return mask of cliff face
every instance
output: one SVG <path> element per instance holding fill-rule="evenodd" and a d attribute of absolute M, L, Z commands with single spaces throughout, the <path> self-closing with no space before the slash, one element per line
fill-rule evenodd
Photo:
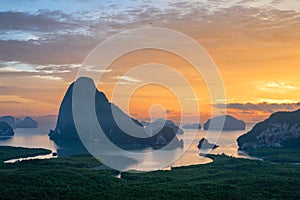
<path fill-rule="evenodd" d="M 300 110 L 292 112 L 278 112 L 273 114 L 266 120 L 255 125 L 252 130 L 245 134 L 241 136 L 237 139 L 239 147 L 242 150 L 262 148 L 273 147 L 286 147 L 284 148 L 293 147 L 300 147 Z"/>
<path fill-rule="evenodd" d="M 14 135 L 14 132 L 12 127 L 6 122 L 0 121 L 0 136 L 3 137 L 9 137 Z"/>
<path fill-rule="evenodd" d="M 98 121 L 103 131 L 109 140 L 121 148 L 126 148 L 123 146 L 129 146 L 129 148 L 133 148 L 135 146 L 140 146 L 160 148 L 170 143 L 172 141 L 173 146 L 181 146 L 181 142 L 177 139 L 176 134 L 170 127 L 164 127 L 155 135 L 149 137 L 142 124 L 137 120 L 130 117 L 115 105 L 109 102 L 105 95 L 97 90 L 92 80 L 88 78 L 79 78 L 76 82 L 76 84 L 82 84 L 95 89 L 95 110 Z M 55 130 L 51 130 L 49 134 L 51 140 L 52 140 L 59 144 L 66 142 L 81 142 L 75 127 L 72 110 L 72 96 L 74 84 L 73 82 L 68 89 L 61 104 L 59 111 L 57 123 Z M 119 122 L 121 122 L 130 132 L 140 136 L 139 138 L 128 134 L 120 128 L 115 120 L 114 116 L 117 116 Z M 83 120 L 87 120 L 90 116 L 80 116 Z"/>
<path fill-rule="evenodd" d="M 224 116 L 221 116 L 210 119 L 204 124 L 204 130 L 245 130 L 245 122 L 244 122 L 233 117 L 228 115 Z M 221 121 L 225 121 L 224 122 L 223 128 L 222 125 Z"/>

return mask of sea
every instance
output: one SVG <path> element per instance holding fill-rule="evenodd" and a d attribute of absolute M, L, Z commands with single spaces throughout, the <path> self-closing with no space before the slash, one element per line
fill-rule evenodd
<path fill-rule="evenodd" d="M 199 155 L 200 152 L 197 146 L 201 138 L 205 137 L 210 142 L 215 142 L 219 147 L 208 152 L 204 151 L 200 153 L 221 154 L 225 154 L 232 157 L 250 159 L 256 159 L 256 158 L 249 156 L 244 152 L 238 151 L 237 139 L 239 136 L 249 131 L 253 126 L 253 124 L 247 124 L 246 130 L 238 131 L 223 131 L 219 132 L 217 131 L 193 130 L 185 129 L 183 134 L 177 137 L 185 142 L 184 147 L 177 156 L 170 162 L 163 165 L 157 165 L 157 162 L 166 160 L 166 154 L 162 154 L 157 157 L 144 158 L 143 163 L 137 163 L 124 170 L 137 170 L 142 171 L 153 170 L 154 166 L 161 166 L 157 169 L 169 169 L 173 167 L 187 166 L 200 164 L 204 164 L 212 162 L 211 158 Z M 43 148 L 51 150 L 53 152 L 65 152 L 51 140 L 50 141 L 48 134 L 50 129 L 53 129 L 53 125 L 44 124 L 38 128 L 19 128 L 14 130 L 15 134 L 13 137 L 6 139 L 0 139 L 0 146 L 10 146 L 34 148 Z M 9 162 L 14 162 L 18 160 L 29 159 L 44 159 L 53 158 L 53 153 L 48 155 L 32 157 L 6 161 Z M 64 155 L 69 155 L 76 154 L 76 151 L 69 151 Z M 135 152 L 138 153 L 139 149 Z"/>

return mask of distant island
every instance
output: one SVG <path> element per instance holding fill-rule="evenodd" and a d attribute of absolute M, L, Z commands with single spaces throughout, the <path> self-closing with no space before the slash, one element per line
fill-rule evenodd
<path fill-rule="evenodd" d="M 199 123 L 195 123 L 193 124 L 187 124 L 182 126 L 183 129 L 196 129 L 200 130 L 202 128 L 200 124 Z"/>
<path fill-rule="evenodd" d="M 13 129 L 7 122 L 1 121 L 0 121 L 0 137 L 10 137 L 14 135 L 14 133 Z"/>
<path fill-rule="evenodd" d="M 12 116 L 1 116 L 0 119 L 1 122 L 7 122 L 5 123 L 9 124 L 10 127 L 15 128 L 16 126 L 16 118 Z"/>
<path fill-rule="evenodd" d="M 36 121 L 30 117 L 26 116 L 23 120 L 16 124 L 16 128 L 38 128 L 38 122 Z"/>
<path fill-rule="evenodd" d="M 86 88 L 82 91 L 82 95 L 85 95 L 85 91 L 89 90 L 91 91 L 95 91 L 95 109 L 98 122 L 107 138 L 116 145 L 123 149 L 147 147 L 157 148 L 161 148 L 167 145 L 172 148 L 183 147 L 183 141 L 178 139 L 176 136 L 176 131 L 180 130 L 172 125 L 174 124 L 169 122 L 161 128 L 157 134 L 153 135 L 149 135 L 149 131 L 146 131 L 142 123 L 126 114 L 118 107 L 112 103 L 110 103 L 103 92 L 98 91 L 92 79 L 84 77 L 81 77 L 69 86 L 60 106 L 56 128 L 50 131 L 49 136 L 55 143 L 60 144 L 74 142 L 81 143 L 81 142 L 74 123 L 72 107 L 72 97 L 74 85 L 79 84 L 76 86 Z M 127 131 L 121 130 L 115 120 L 115 116 L 123 124 Z M 91 141 L 95 141 L 98 133 L 89 132 Z M 79 117 L 83 120 L 88 120 L 90 117 L 90 112 Z M 135 137 L 126 133 L 129 131 L 141 137 Z M 85 109 L 85 105 L 79 105 L 81 109 Z"/>
<path fill-rule="evenodd" d="M 262 122 L 258 123 L 247 133 L 241 136 L 237 140 L 239 149 L 244 150 L 248 150 L 252 149 L 280 147 L 281 148 L 300 148 L 300 110 L 292 112 L 279 112 L 272 114 L 269 118 Z"/>
<path fill-rule="evenodd" d="M 153 135 L 157 133 L 157 130 L 162 128 L 163 127 L 168 127 L 172 129 L 175 134 L 184 134 L 184 131 L 172 121 L 170 120 L 166 120 L 161 118 L 159 118 L 154 121 L 154 122 L 149 123 L 146 125 L 144 125 L 146 131 L 149 135 Z"/>
<path fill-rule="evenodd" d="M 208 120 L 204 125 L 204 130 L 245 130 L 245 122 L 241 120 L 239 120 L 229 115 L 224 115 L 226 116 L 219 116 Z M 221 123 L 224 122 L 224 124 Z"/>
<path fill-rule="evenodd" d="M 38 122 L 30 117 L 28 116 L 26 116 L 23 120 L 19 118 L 11 116 L 1 116 L 0 119 L 1 122 L 5 122 L 9 124 L 13 129 L 18 128 L 38 128 Z"/>
<path fill-rule="evenodd" d="M 203 150 L 208 149 L 215 149 L 219 147 L 218 145 L 207 142 L 209 141 L 205 138 L 203 138 L 199 141 L 198 148 L 201 149 L 205 149 Z"/>

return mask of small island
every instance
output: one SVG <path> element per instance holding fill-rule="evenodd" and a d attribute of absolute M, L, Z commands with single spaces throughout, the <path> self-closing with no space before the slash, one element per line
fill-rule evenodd
<path fill-rule="evenodd" d="M 209 143 L 207 139 L 203 138 L 199 141 L 198 148 L 201 149 L 205 149 L 203 150 L 210 149 L 215 149 L 219 147 L 219 146 L 215 144 Z"/>
<path fill-rule="evenodd" d="M 146 126 L 145 127 L 146 132 L 150 135 L 154 135 L 160 130 L 164 127 L 168 127 L 172 129 L 175 134 L 184 134 L 184 132 L 180 127 L 176 125 L 173 121 L 160 118 L 159 118 L 152 122 L 150 123 Z"/>
<path fill-rule="evenodd" d="M 234 130 L 245 130 L 245 128 L 246 126 L 244 121 L 240 120 L 237 119 L 229 115 L 224 115 L 226 116 L 219 116 L 208 120 L 204 125 L 204 130 L 223 130 L 227 131 Z"/>
<path fill-rule="evenodd" d="M 12 127 L 6 122 L 0 121 L 0 137 L 10 137 L 14 135 L 14 132 Z"/>
<path fill-rule="evenodd" d="M 5 122 L 11 126 L 12 128 L 16 128 L 16 122 L 17 124 L 16 119 L 16 118 L 12 116 L 1 116 L 0 118 L 0 122 Z"/>
<path fill-rule="evenodd" d="M 38 128 L 38 122 L 33 119 L 30 117 L 26 116 L 23 120 L 18 123 L 17 122 L 16 128 Z"/>

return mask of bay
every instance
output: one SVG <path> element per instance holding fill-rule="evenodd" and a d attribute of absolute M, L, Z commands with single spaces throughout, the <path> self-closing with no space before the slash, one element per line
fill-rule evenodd
<path fill-rule="evenodd" d="M 209 163 L 213 161 L 207 157 L 199 156 L 199 150 L 197 146 L 201 138 L 205 137 L 209 142 L 216 141 L 216 143 L 219 147 L 211 151 L 205 153 L 218 154 L 224 154 L 238 158 L 257 159 L 246 155 L 238 151 L 238 146 L 236 140 L 239 136 L 245 133 L 250 130 L 253 125 L 248 123 L 246 130 L 238 131 L 224 131 L 219 135 L 212 130 L 209 135 L 206 130 L 184 130 L 184 135 L 178 135 L 179 139 L 184 139 L 185 143 L 185 148 L 179 150 L 182 155 L 179 159 L 175 159 L 175 161 L 164 168 L 184 166 Z M 42 148 L 49 149 L 53 152 L 64 152 L 62 148 L 58 146 L 52 141 L 49 139 L 48 134 L 50 129 L 53 129 L 53 126 L 49 125 L 44 125 L 40 127 L 35 129 L 29 128 L 25 129 L 23 128 L 19 129 L 15 129 L 15 134 L 12 138 L 6 139 L 0 139 L 0 146 L 15 146 L 33 148 Z M 163 154 L 160 158 L 145 158 L 143 162 L 142 166 L 146 166 L 141 170 L 148 170 L 153 164 L 165 159 Z M 70 145 L 69 152 L 65 151 L 65 155 L 69 155 L 79 153 L 72 150 L 72 145 Z M 44 159 L 51 158 L 52 156 L 38 156 L 33 158 Z M 136 168 L 140 169 L 141 163 L 137 163 Z M 132 165 L 134 166 L 130 166 L 130 170 L 134 170 L 136 166 Z M 76 150 L 76 147 L 73 148 Z"/>

